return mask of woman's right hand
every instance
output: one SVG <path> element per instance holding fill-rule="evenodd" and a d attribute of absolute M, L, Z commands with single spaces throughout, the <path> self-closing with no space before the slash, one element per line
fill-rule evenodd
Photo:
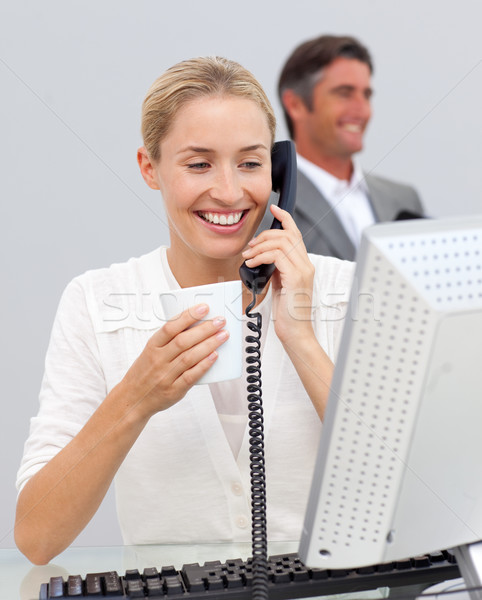
<path fill-rule="evenodd" d="M 182 398 L 191 387 L 210 367 L 217 358 L 217 349 L 229 336 L 223 329 L 225 319 L 215 319 L 199 322 L 208 312 L 208 305 L 202 304 L 188 309 L 167 323 L 150 338 L 141 354 L 132 365 L 120 383 L 113 388 L 82 428 L 65 446 L 26 483 L 18 498 L 15 531 L 15 539 L 20 550 L 35 564 L 45 564 L 62 551 L 71 543 L 94 515 L 118 469 L 152 415 L 171 406 Z"/>
<path fill-rule="evenodd" d="M 186 310 L 168 322 L 151 337 L 140 355 L 127 372 L 121 384 L 126 387 L 129 395 L 135 394 L 135 407 L 147 420 L 154 414 L 170 407 L 184 397 L 187 392 L 213 364 L 217 358 L 217 348 L 228 339 L 229 333 L 221 328 L 225 325 L 225 319 L 220 317 L 198 323 L 209 311 L 207 304 L 199 304 Z"/>

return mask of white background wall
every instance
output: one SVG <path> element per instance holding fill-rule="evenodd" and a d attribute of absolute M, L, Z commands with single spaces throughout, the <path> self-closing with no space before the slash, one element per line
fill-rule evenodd
<path fill-rule="evenodd" d="M 90 268 L 104 266 L 150 250 L 169 239 L 159 194 L 146 187 L 137 170 L 136 150 L 140 143 L 139 126 L 140 104 L 149 85 L 166 68 L 181 59 L 216 53 L 240 61 L 258 77 L 270 96 L 280 119 L 278 139 L 287 137 L 275 91 L 281 63 L 299 42 L 322 33 L 354 34 L 369 46 L 375 59 L 375 112 L 361 160 L 365 169 L 416 185 L 430 214 L 435 216 L 482 213 L 481 140 L 482 45 L 480 29 L 482 6 L 478 0 L 442 3 L 438 0 L 340 0 L 333 2 L 318 0 L 245 0 L 240 3 L 227 0 L 168 2 L 161 0 L 82 0 L 2 1 L 0 7 L 0 78 L 1 326 L 2 412 L 0 420 L 0 547 L 14 547 L 12 531 L 16 493 L 14 483 L 30 418 L 35 412 L 49 332 L 61 291 L 72 277 Z M 111 493 L 77 543 L 106 545 L 120 542 Z"/>

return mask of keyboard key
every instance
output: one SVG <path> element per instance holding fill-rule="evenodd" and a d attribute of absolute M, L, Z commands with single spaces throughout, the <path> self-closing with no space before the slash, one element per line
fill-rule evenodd
<path fill-rule="evenodd" d="M 55 599 L 56 598 L 64 598 L 64 579 L 60 576 L 50 578 L 50 594 L 49 598 Z"/>
<path fill-rule="evenodd" d="M 106 575 L 104 580 L 105 588 L 105 594 L 107 597 L 112 596 L 118 596 L 123 593 L 122 585 L 120 579 L 117 574 L 111 572 Z"/>
<path fill-rule="evenodd" d="M 205 584 L 203 579 L 189 579 L 186 583 L 188 591 L 192 593 L 197 592 L 204 592 L 206 588 Z"/>
<path fill-rule="evenodd" d="M 67 594 L 69 598 L 82 597 L 82 579 L 80 575 L 72 576 L 72 575 L 68 577 L 67 586 Z"/>
<path fill-rule="evenodd" d="M 147 577 L 146 582 L 147 595 L 149 598 L 164 597 L 164 591 L 162 582 L 160 578 L 157 579 L 153 577 Z"/>
<path fill-rule="evenodd" d="M 279 568 L 273 573 L 273 577 L 272 579 L 274 583 L 288 583 L 292 580 L 291 579 L 289 571 Z"/>
<path fill-rule="evenodd" d="M 412 558 L 413 566 L 417 568 L 425 567 L 429 567 L 431 563 L 429 556 L 425 555 L 424 556 L 420 556 Z"/>
<path fill-rule="evenodd" d="M 292 572 L 293 577 L 293 581 L 305 581 L 309 580 L 310 576 L 308 569 L 306 567 L 299 565 L 295 565 Z"/>
<path fill-rule="evenodd" d="M 245 561 L 241 559 L 230 559 L 226 561 L 226 565 L 231 568 L 236 569 L 244 569 L 245 565 Z"/>
<path fill-rule="evenodd" d="M 441 550 L 440 552 L 431 552 L 429 555 L 430 561 L 433 563 L 444 562 L 446 559 L 444 554 Z"/>
<path fill-rule="evenodd" d="M 196 592 L 200 592 L 205 590 L 204 569 L 202 569 L 198 563 L 192 563 L 183 565 L 182 574 L 184 579 L 186 583 L 187 588 L 191 593 Z"/>
<path fill-rule="evenodd" d="M 140 579 L 140 574 L 138 569 L 129 569 L 131 570 L 127 570 L 125 575 L 125 579 L 130 580 L 136 580 Z"/>
<path fill-rule="evenodd" d="M 244 572 L 243 575 L 244 583 L 245 581 L 245 586 L 248 588 L 252 586 L 253 578 L 253 574 L 251 568 L 247 568 Z"/>
<path fill-rule="evenodd" d="M 213 573 L 207 577 L 207 588 L 210 590 L 216 590 L 223 589 L 224 587 L 224 583 L 222 579 L 218 576 Z"/>
<path fill-rule="evenodd" d="M 310 569 L 311 576 L 313 580 L 319 580 L 328 579 L 329 577 L 329 571 L 325 569 Z"/>
<path fill-rule="evenodd" d="M 86 577 L 86 588 L 87 596 L 101 596 L 102 591 L 101 578 L 101 574 L 88 574 Z"/>
<path fill-rule="evenodd" d="M 155 578 L 159 579 L 160 577 L 158 570 L 154 567 L 149 567 L 151 568 L 144 568 L 143 575 L 144 579 Z"/>
<path fill-rule="evenodd" d="M 127 590 L 130 598 L 145 598 L 143 581 L 139 578 L 140 579 L 129 579 L 127 582 Z"/>
<path fill-rule="evenodd" d="M 374 573 L 376 569 L 376 567 L 372 565 L 372 566 L 363 567 L 356 569 L 356 573 L 360 575 L 366 575 Z"/>
<path fill-rule="evenodd" d="M 228 573 L 225 577 L 225 581 L 226 587 L 230 589 L 243 587 L 243 581 L 240 575 L 236 573 Z"/>
<path fill-rule="evenodd" d="M 163 566 L 161 569 L 161 573 L 160 573 L 162 577 L 175 576 L 177 575 L 177 571 L 174 566 L 170 565 L 171 566 Z"/>
<path fill-rule="evenodd" d="M 208 561 L 204 563 L 205 568 L 210 569 L 221 566 L 221 561 L 217 560 L 213 561 Z"/>
<path fill-rule="evenodd" d="M 40 589 L 39 596 L 39 600 L 48 600 L 48 592 L 49 584 L 45 583 L 42 583 Z"/>
<path fill-rule="evenodd" d="M 166 592 L 169 596 L 183 593 L 183 587 L 180 579 L 178 575 L 173 576 L 168 576 L 164 578 L 164 588 Z"/>
<path fill-rule="evenodd" d="M 331 571 L 331 576 L 337 578 L 343 578 L 348 576 L 350 572 L 349 570 L 343 569 L 334 569 L 332 570 Z"/>
<path fill-rule="evenodd" d="M 394 564 L 391 562 L 387 563 L 384 563 L 377 566 L 377 569 L 379 573 L 386 573 L 390 572 L 394 570 Z"/>

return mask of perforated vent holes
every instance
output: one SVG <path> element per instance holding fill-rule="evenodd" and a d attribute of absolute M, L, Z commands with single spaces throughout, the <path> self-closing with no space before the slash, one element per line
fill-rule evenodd
<path fill-rule="evenodd" d="M 319 521 L 319 551 L 331 553 L 353 545 L 361 547 L 387 539 L 394 507 L 390 504 L 396 498 L 417 407 L 418 387 L 422 378 L 418 376 L 429 348 L 430 331 L 433 326 L 428 308 L 398 271 L 374 248 L 367 264 L 369 269 L 369 288 L 359 291 L 356 314 L 350 314 L 354 343 L 344 363 L 354 366 L 351 373 L 344 373 L 342 390 L 333 390 L 340 405 L 337 413 L 339 437 L 331 446 L 328 462 L 329 482 L 322 501 L 323 513 Z M 343 503 L 346 498 L 355 498 L 356 502 Z"/>
<path fill-rule="evenodd" d="M 437 310 L 454 310 L 479 306 L 482 298 L 482 232 L 474 229 L 451 232 L 435 232 L 431 234 L 415 235 L 409 237 L 380 241 L 380 247 L 389 250 L 395 263 L 426 300 Z"/>

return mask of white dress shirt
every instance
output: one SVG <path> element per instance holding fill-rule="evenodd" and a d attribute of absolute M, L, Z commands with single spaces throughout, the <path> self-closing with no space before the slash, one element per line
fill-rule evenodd
<path fill-rule="evenodd" d="M 298 154 L 297 159 L 298 168 L 315 186 L 334 210 L 355 248 L 359 247 L 362 231 L 368 226 L 374 224 L 376 220 L 370 203 L 368 190 L 361 167 L 354 162 L 354 170 L 350 181 L 339 179 Z"/>

